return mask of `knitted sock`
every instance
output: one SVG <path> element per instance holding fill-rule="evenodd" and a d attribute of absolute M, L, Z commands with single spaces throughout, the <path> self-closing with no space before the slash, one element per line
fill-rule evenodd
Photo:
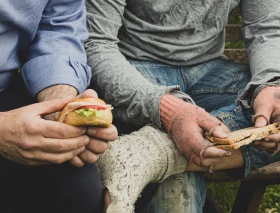
<path fill-rule="evenodd" d="M 108 151 L 101 155 L 98 161 L 98 165 L 100 169 L 101 177 L 104 184 L 110 192 L 111 202 L 106 212 L 109 213 L 134 213 L 134 205 L 141 192 L 148 183 L 155 182 L 161 182 L 169 176 L 183 172 L 187 164 L 187 159 L 177 151 L 174 144 L 168 136 L 167 134 L 151 126 L 146 126 L 141 129 L 128 135 L 121 136 L 116 140 L 110 144 Z"/>

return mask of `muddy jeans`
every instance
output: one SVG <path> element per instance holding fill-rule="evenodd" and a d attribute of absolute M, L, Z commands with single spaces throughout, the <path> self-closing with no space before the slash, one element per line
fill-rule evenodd
<path fill-rule="evenodd" d="M 249 81 L 251 77 L 249 65 L 230 60 L 224 57 L 220 58 L 196 65 L 190 66 L 172 66 L 160 63 L 143 61 L 135 61 L 130 60 L 130 62 L 142 75 L 155 84 L 168 86 L 179 85 L 182 92 L 189 94 L 197 104 L 209 112 L 223 121 L 229 128 L 232 131 L 254 125 L 251 118 L 253 113 L 250 109 L 246 109 L 236 101 L 237 97 Z M 160 184 L 158 190 L 149 203 L 144 213 L 200 213 L 204 204 L 204 200 L 206 195 L 206 188 L 203 176 L 198 172 L 185 172 L 185 173 L 170 177 Z M 245 170 L 242 170 L 244 177 L 253 169 L 266 165 L 271 162 L 276 161 L 280 159 L 280 153 L 272 156 L 263 151 L 260 151 L 249 145 L 241 148 L 246 162 Z"/>

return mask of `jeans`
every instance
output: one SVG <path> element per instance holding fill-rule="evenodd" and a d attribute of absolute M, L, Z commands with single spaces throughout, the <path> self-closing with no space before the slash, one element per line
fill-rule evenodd
<path fill-rule="evenodd" d="M 248 65 L 222 57 L 203 63 L 190 66 L 173 66 L 155 62 L 129 60 L 129 62 L 146 78 L 153 83 L 159 85 L 171 86 L 178 85 L 181 91 L 190 95 L 197 105 L 204 108 L 207 111 L 224 122 L 228 127 L 232 131 L 254 125 L 252 121 L 252 116 L 254 113 L 251 109 L 245 108 L 236 100 L 251 78 L 250 70 Z M 201 173 L 185 172 L 185 173 L 170 177 L 158 186 L 160 187 L 149 203 L 144 212 L 151 213 L 170 213 L 174 212 L 179 213 L 188 213 L 186 212 L 197 213 L 202 212 L 206 191 L 206 187 Z M 246 164 L 243 176 L 245 176 L 252 170 L 263 166 L 280 159 L 280 154 L 276 154 L 272 156 L 266 152 L 257 150 L 252 145 L 248 145 L 241 148 Z"/>

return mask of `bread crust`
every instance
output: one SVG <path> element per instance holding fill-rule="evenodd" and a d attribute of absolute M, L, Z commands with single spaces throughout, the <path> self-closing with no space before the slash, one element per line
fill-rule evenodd
<path fill-rule="evenodd" d="M 76 111 L 69 112 L 65 118 L 64 123 L 66 123 L 75 126 L 81 126 L 90 125 L 102 127 L 108 127 L 111 125 L 112 121 L 112 115 L 111 110 L 105 109 L 107 110 L 100 110 L 100 114 L 103 115 L 99 117 L 94 113 L 91 115 L 87 117 L 83 115 L 81 115 L 75 112 Z"/>
<path fill-rule="evenodd" d="M 254 141 L 256 140 L 260 140 L 266 137 L 271 134 L 278 133 L 279 131 L 279 125 L 277 122 L 260 128 L 252 127 L 242 129 L 229 133 L 227 138 L 223 139 L 221 138 L 217 138 L 212 136 L 206 135 L 206 139 L 214 144 L 214 147 L 220 148 L 226 150 L 232 150 L 240 148 L 242 146 L 249 144 Z"/>
<path fill-rule="evenodd" d="M 84 98 L 82 99 L 75 99 L 71 101 L 66 105 L 61 113 L 59 118 L 58 121 L 71 125 L 76 126 L 86 126 L 90 125 L 102 127 L 109 127 L 112 123 L 113 118 L 111 110 L 112 110 L 111 106 L 106 104 L 104 101 L 98 98 Z M 95 112 L 88 116 L 82 115 L 75 112 L 75 109 L 80 109 L 84 106 L 88 106 L 91 105 L 95 105 L 100 106 L 105 108 L 103 109 L 94 109 L 98 112 Z"/>

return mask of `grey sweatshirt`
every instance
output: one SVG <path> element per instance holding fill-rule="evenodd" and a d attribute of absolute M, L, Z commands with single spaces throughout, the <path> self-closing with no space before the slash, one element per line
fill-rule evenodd
<path fill-rule="evenodd" d="M 224 33 L 231 10 L 240 4 L 242 17 L 244 26 L 242 30 L 244 37 L 252 75 L 252 81 L 246 86 L 244 94 L 240 98 L 245 107 L 250 107 L 252 99 L 252 91 L 256 91 L 265 86 L 278 83 L 277 81 L 280 76 L 280 0 L 274 0 L 159 0 L 87 0 L 89 40 L 85 43 L 88 57 L 88 63 L 92 68 L 93 75 L 92 82 L 99 94 L 116 108 L 113 112 L 115 117 L 123 121 L 137 125 L 152 123 L 161 128 L 159 109 L 160 97 L 165 94 L 170 93 L 185 100 L 192 101 L 188 95 L 181 93 L 176 85 L 173 87 L 157 86 L 150 83 L 127 61 L 126 57 L 139 60 L 146 60 L 160 62 L 176 66 L 191 65 L 219 57 L 224 53 Z"/>

